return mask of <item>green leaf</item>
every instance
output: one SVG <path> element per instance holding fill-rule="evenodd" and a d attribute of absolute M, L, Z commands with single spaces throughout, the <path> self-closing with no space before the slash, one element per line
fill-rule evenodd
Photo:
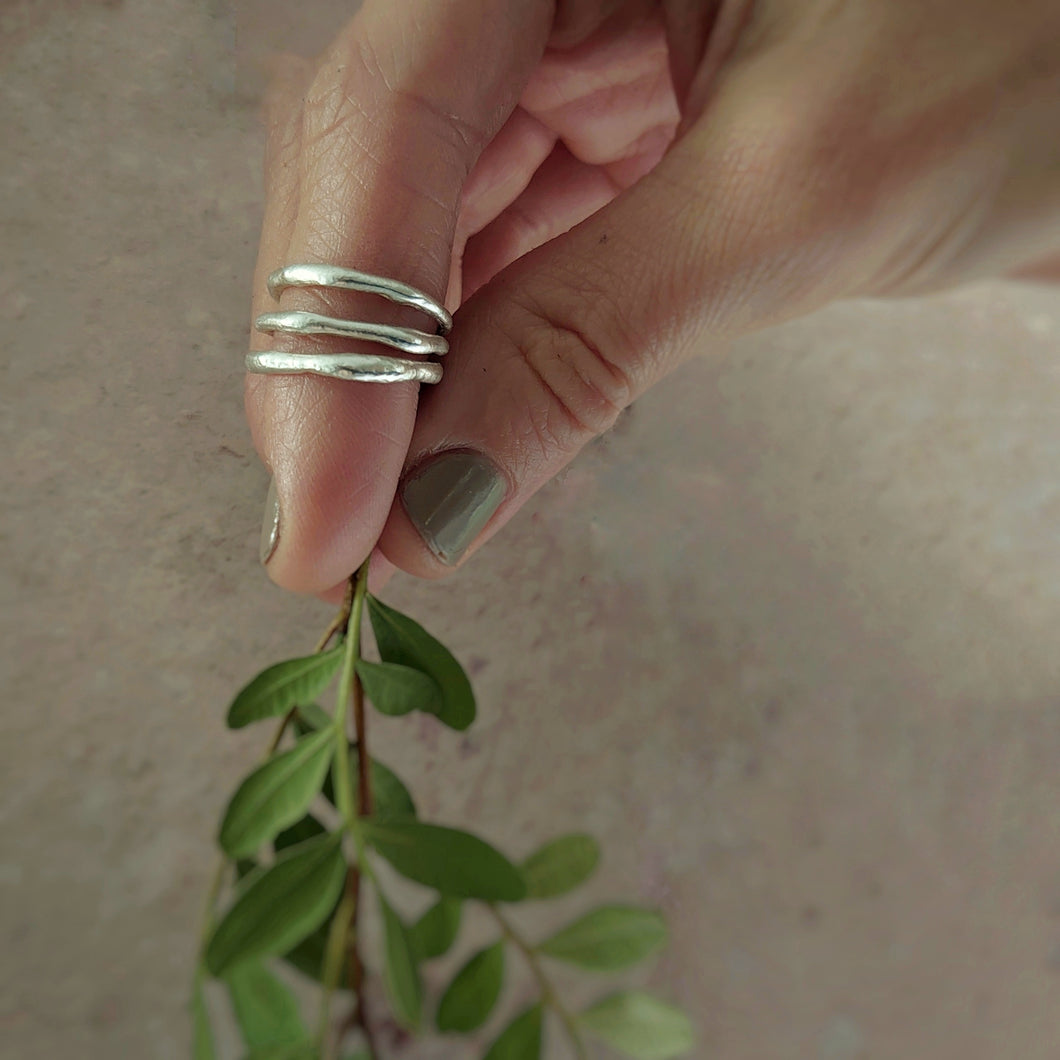
<path fill-rule="evenodd" d="M 694 1032 L 688 1017 L 680 1010 L 647 994 L 637 991 L 615 993 L 595 1004 L 578 1017 L 578 1022 L 586 1031 L 634 1060 L 671 1060 L 690 1051 L 694 1045 Z"/>
<path fill-rule="evenodd" d="M 392 770 L 384 764 L 373 758 L 371 762 L 371 781 L 373 797 L 373 819 L 384 820 L 394 817 L 416 817 L 416 807 L 408 788 Z M 355 793 L 359 784 L 359 763 L 355 745 L 349 755 L 351 784 Z M 334 805 L 333 777 L 329 775 L 326 779 L 321 792 Z"/>
<path fill-rule="evenodd" d="M 229 728 L 238 729 L 257 721 L 284 714 L 293 707 L 310 703 L 325 689 L 341 665 L 343 648 L 341 646 L 330 651 L 278 663 L 263 671 L 241 690 L 229 708 L 227 723 Z"/>
<path fill-rule="evenodd" d="M 308 1036 L 302 1020 L 298 1003 L 289 989 L 258 961 L 246 961 L 231 969 L 226 978 L 234 1013 L 245 1044 L 252 1049 L 267 1047 L 303 1045 L 308 1044 Z"/>
<path fill-rule="evenodd" d="M 384 979 L 393 1010 L 399 1021 L 413 1031 L 419 1027 L 423 1000 L 421 983 L 416 963 L 416 957 L 405 925 L 380 893 L 379 899 L 384 921 L 385 937 L 385 962 Z"/>
<path fill-rule="evenodd" d="M 482 1060 L 540 1060 L 542 1049 L 542 1034 L 543 1028 L 542 1009 L 540 1005 L 535 1005 L 515 1018 L 494 1042 Z"/>
<path fill-rule="evenodd" d="M 408 788 L 388 766 L 373 758 L 370 767 L 370 775 L 373 798 L 373 819 L 380 821 L 396 818 L 416 818 L 416 807 Z M 351 760 L 351 771 L 355 786 L 359 778 L 359 768 L 354 754 Z"/>
<path fill-rule="evenodd" d="M 215 1060 L 216 1055 L 209 1015 L 203 992 L 201 979 L 197 975 L 191 1003 L 193 1022 L 193 1060 Z"/>
<path fill-rule="evenodd" d="M 341 893 L 324 922 L 315 930 L 290 950 L 281 955 L 281 959 L 306 976 L 320 983 L 323 973 L 327 942 L 333 917 L 341 899 Z M 325 834 L 326 829 L 314 816 L 308 815 L 275 838 L 273 846 L 277 853 L 291 846 L 317 835 Z M 338 977 L 339 982 L 346 982 L 345 956 Z"/>
<path fill-rule="evenodd" d="M 605 906 L 592 911 L 569 925 L 536 948 L 540 953 L 590 970 L 613 971 L 635 964 L 666 943 L 667 935 L 665 921 L 657 911 L 629 906 Z"/>
<path fill-rule="evenodd" d="M 440 689 L 442 698 L 441 708 L 437 713 L 439 720 L 450 727 L 461 731 L 467 729 L 475 719 L 476 711 L 475 701 L 469 680 L 461 665 L 446 648 L 412 619 L 369 595 L 368 602 L 371 621 L 382 660 L 419 670 L 433 678 Z"/>
<path fill-rule="evenodd" d="M 235 866 L 236 882 L 241 881 L 252 872 L 259 868 L 259 863 L 254 859 L 243 858 L 235 860 Z"/>
<path fill-rule="evenodd" d="M 361 823 L 365 839 L 402 875 L 451 897 L 510 902 L 519 901 L 525 896 L 525 884 L 519 870 L 501 854 L 482 840 L 466 832 L 408 819 L 393 819 L 386 822 L 378 822 L 368 819 Z"/>
<path fill-rule="evenodd" d="M 454 943 L 458 933 L 462 915 L 462 903 L 457 899 L 442 897 L 431 906 L 410 929 L 410 937 L 419 961 L 438 958 L 447 953 Z"/>
<path fill-rule="evenodd" d="M 334 747 L 334 731 L 329 729 L 301 738 L 291 749 L 268 760 L 245 779 L 229 803 L 219 832 L 219 842 L 225 853 L 234 858 L 252 854 L 264 842 L 299 819 L 320 790 L 332 758 Z"/>
<path fill-rule="evenodd" d="M 281 956 L 282 960 L 306 976 L 318 982 L 322 982 L 327 943 L 331 922 L 338 904 L 336 900 L 335 907 L 330 912 L 326 920 L 313 932 Z M 339 977 L 340 982 L 346 982 L 345 956 Z"/>
<path fill-rule="evenodd" d="M 327 829 L 310 813 L 301 818 L 292 825 L 276 835 L 273 841 L 273 850 L 277 853 L 307 840 L 327 833 Z"/>
<path fill-rule="evenodd" d="M 303 735 L 307 732 L 320 730 L 331 726 L 333 719 L 325 710 L 315 703 L 299 704 L 295 724 L 299 734 Z"/>
<path fill-rule="evenodd" d="M 315 930 L 334 908 L 346 876 L 346 865 L 341 848 L 341 835 L 334 834 L 313 839 L 284 851 L 272 865 L 252 873 L 242 884 L 232 905 L 214 930 L 206 948 L 205 964 L 212 975 L 220 976 L 242 961 L 284 953 Z"/>
<path fill-rule="evenodd" d="M 357 662 L 356 668 L 368 698 L 380 713 L 390 716 L 400 716 L 418 709 L 438 716 L 442 709 L 442 693 L 436 681 L 423 671 L 406 666 L 388 662 L 377 663 L 362 659 Z"/>
<path fill-rule="evenodd" d="M 485 1023 L 497 1002 L 503 985 L 505 952 L 503 941 L 477 953 L 464 965 L 454 978 L 440 1001 L 435 1024 L 439 1031 L 466 1033 L 476 1030 Z"/>
<path fill-rule="evenodd" d="M 527 885 L 527 898 L 531 900 L 551 899 L 570 892 L 586 881 L 596 869 L 600 858 L 600 847 L 593 837 L 583 834 L 570 834 L 552 840 L 526 859 L 521 868 Z"/>

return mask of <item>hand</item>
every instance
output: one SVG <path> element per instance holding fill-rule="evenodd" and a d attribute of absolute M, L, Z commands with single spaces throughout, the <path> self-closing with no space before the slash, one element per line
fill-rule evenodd
<path fill-rule="evenodd" d="M 1060 3 L 1042 0 L 1002 6 L 994 0 L 628 0 L 369 0 L 308 75 L 291 67 L 272 95 L 266 170 L 267 200 L 253 311 L 266 311 L 265 275 L 285 263 L 329 261 L 402 279 L 459 308 L 441 383 L 417 395 L 414 384 L 347 384 L 311 376 L 247 377 L 247 410 L 257 446 L 275 478 L 280 530 L 267 568 L 279 585 L 321 594 L 343 581 L 375 545 L 390 562 L 415 575 L 438 577 L 500 529 L 537 490 L 651 384 L 696 354 L 720 350 L 733 337 L 849 296 L 920 293 L 978 277 L 1056 270 L 1060 258 Z M 385 302 L 302 289 L 284 292 L 284 307 L 341 306 L 341 314 L 383 320 Z"/>

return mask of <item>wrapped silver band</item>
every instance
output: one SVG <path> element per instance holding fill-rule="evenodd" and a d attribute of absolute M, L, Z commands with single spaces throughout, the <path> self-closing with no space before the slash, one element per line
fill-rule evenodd
<path fill-rule="evenodd" d="M 418 289 L 398 281 L 339 266 L 324 264 L 295 264 L 274 271 L 267 279 L 267 287 L 272 297 L 278 299 L 281 292 L 288 287 L 319 286 L 377 294 L 399 304 L 420 309 L 435 320 L 439 334 L 448 334 L 452 327 L 452 317 L 443 305 Z"/>
<path fill-rule="evenodd" d="M 442 378 L 442 366 L 434 362 L 415 362 L 384 356 L 350 353 L 343 354 L 291 353 L 283 351 L 267 351 L 247 354 L 246 367 L 249 372 L 265 374 L 294 374 L 309 373 L 349 381 L 385 383 L 411 381 L 423 383 L 437 383 Z"/>
<path fill-rule="evenodd" d="M 255 322 L 256 330 L 266 333 L 319 334 L 377 343 L 413 356 L 442 356 L 449 350 L 445 336 L 452 328 L 452 318 L 442 305 L 421 291 L 401 282 L 343 267 L 324 264 L 298 264 L 287 266 L 272 273 L 267 280 L 268 291 L 275 299 L 287 287 L 327 287 L 377 294 L 397 304 L 419 309 L 431 317 L 436 326 L 435 334 L 413 328 L 345 319 L 311 312 L 291 311 L 261 314 Z M 354 352 L 336 353 L 267 351 L 249 353 L 246 358 L 246 369 L 251 372 L 267 374 L 291 374 L 310 373 L 337 379 L 364 382 L 390 382 L 413 381 L 436 384 L 442 377 L 443 367 L 435 361 L 420 361 Z"/>
<path fill-rule="evenodd" d="M 411 328 L 346 320 L 309 312 L 291 311 L 265 314 L 258 317 L 255 323 L 256 330 L 267 333 L 281 332 L 295 334 L 323 334 L 381 343 L 407 354 L 432 355 L 443 355 L 448 352 L 448 342 L 444 337 L 433 335 Z"/>

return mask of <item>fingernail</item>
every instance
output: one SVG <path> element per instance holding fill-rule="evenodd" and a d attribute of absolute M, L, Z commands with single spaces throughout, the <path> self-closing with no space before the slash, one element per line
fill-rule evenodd
<path fill-rule="evenodd" d="M 490 460 L 480 454 L 462 451 L 449 451 L 431 458 L 405 478 L 401 492 L 404 508 L 431 551 L 446 565 L 455 565 L 478 536 L 503 500 L 506 492 L 506 481 Z"/>
<path fill-rule="evenodd" d="M 260 540 L 259 551 L 260 560 L 263 565 L 268 563 L 278 545 L 280 517 L 278 494 L 276 488 L 275 479 L 271 479 L 265 503 L 265 508 Z"/>

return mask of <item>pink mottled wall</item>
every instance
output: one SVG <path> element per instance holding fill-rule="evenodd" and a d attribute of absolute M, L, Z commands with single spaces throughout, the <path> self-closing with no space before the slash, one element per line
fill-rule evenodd
<path fill-rule="evenodd" d="M 1052 1060 L 1060 1041 L 1060 291 L 996 285 L 906 304 L 850 304 L 740 343 L 724 361 L 697 363 L 640 402 L 463 573 L 446 586 L 395 582 L 391 595 L 451 642 L 475 672 L 483 719 L 465 740 L 424 724 L 377 724 L 379 753 L 413 781 L 428 813 L 472 826 L 521 853 L 556 830 L 591 828 L 608 851 L 592 896 L 660 902 L 674 923 L 674 945 L 643 978 L 695 1012 L 704 1060 Z M 4 691 L 0 815 L 0 1052 L 18 1060 L 175 1060 L 188 1054 L 183 1003 L 215 817 L 235 777 L 258 753 L 255 734 L 225 735 L 222 709 L 239 682 L 278 654 L 311 646 L 328 610 L 272 589 L 256 564 L 256 543 L 265 483 L 241 417 L 241 366 L 259 203 L 258 63 L 277 39 L 323 41 L 343 5 L 128 0 L 124 3 L 4 4 L 0 9 L 0 475 L 0 674 Z M 451 1046 L 408 1051 L 407 1060 L 441 1060 Z"/>

